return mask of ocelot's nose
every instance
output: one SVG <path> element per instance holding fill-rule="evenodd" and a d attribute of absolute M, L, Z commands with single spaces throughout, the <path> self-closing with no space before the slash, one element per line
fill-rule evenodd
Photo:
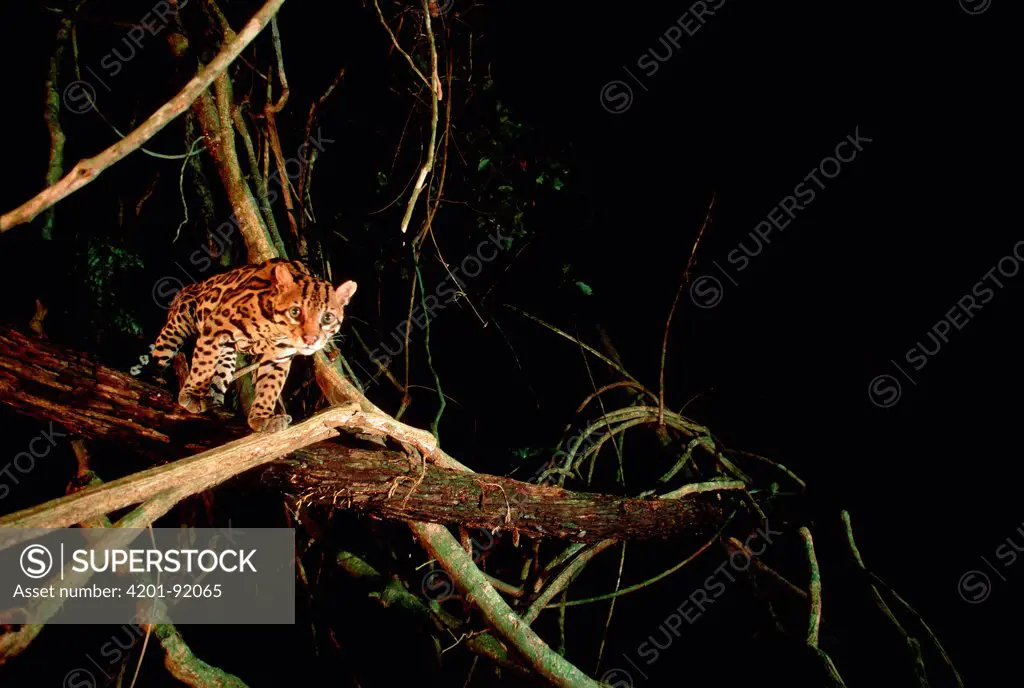
<path fill-rule="evenodd" d="M 314 335 L 303 335 L 303 342 L 308 345 L 315 345 L 318 340 L 318 336 Z"/>

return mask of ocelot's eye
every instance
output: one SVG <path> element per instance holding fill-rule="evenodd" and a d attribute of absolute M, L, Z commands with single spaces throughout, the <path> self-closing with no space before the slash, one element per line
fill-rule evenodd
<path fill-rule="evenodd" d="M 321 319 L 321 323 L 325 325 L 331 324 L 335 319 L 334 313 L 327 312 L 323 314 Z"/>
<path fill-rule="evenodd" d="M 289 309 L 288 313 L 290 317 L 297 319 L 301 313 L 301 309 L 298 307 L 294 307 Z"/>

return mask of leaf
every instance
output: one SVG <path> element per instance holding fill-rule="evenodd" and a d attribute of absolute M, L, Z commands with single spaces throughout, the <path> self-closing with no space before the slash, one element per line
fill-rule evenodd
<path fill-rule="evenodd" d="M 542 172 L 536 179 L 536 183 L 540 185 L 541 185 L 545 182 L 547 178 L 546 173 Z"/>
<path fill-rule="evenodd" d="M 576 281 L 575 284 L 583 293 L 583 294 L 587 296 L 591 296 L 593 292 L 592 288 L 588 285 L 581 281 Z"/>
<path fill-rule="evenodd" d="M 482 171 L 490 162 L 490 158 L 485 156 L 480 159 L 478 166 L 478 171 Z"/>
<path fill-rule="evenodd" d="M 513 191 L 513 187 L 510 185 L 504 184 L 506 185 L 499 185 L 497 190 L 510 193 Z"/>
<path fill-rule="evenodd" d="M 559 177 L 555 177 L 552 183 L 553 188 L 557 191 L 559 191 L 565 186 Z"/>

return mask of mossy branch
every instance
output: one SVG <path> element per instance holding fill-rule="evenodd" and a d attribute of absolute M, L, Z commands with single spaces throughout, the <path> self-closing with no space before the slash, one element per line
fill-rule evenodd
<path fill-rule="evenodd" d="M 69 40 L 72 23 L 68 18 L 61 18 L 56 36 L 54 52 L 51 58 L 49 71 L 45 86 L 45 104 L 44 115 L 50 139 L 49 157 L 45 181 L 48 187 L 60 180 L 63 173 L 64 159 L 64 149 L 66 138 L 60 123 L 61 96 L 58 90 L 61 63 Z M 42 239 L 51 240 L 55 213 L 52 207 L 45 212 L 42 230 Z"/>

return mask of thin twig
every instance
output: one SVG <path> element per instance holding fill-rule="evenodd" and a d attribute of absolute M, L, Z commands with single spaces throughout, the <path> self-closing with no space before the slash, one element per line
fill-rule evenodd
<path fill-rule="evenodd" d="M 57 89 L 60 73 L 60 66 L 68 43 L 72 22 L 66 18 L 61 18 L 56 36 L 54 51 L 50 61 L 50 68 L 45 84 L 45 102 L 44 117 L 50 138 L 49 157 L 45 181 L 48 186 L 56 183 L 63 173 L 65 136 L 60 123 L 61 99 Z M 51 240 L 54 223 L 54 209 L 46 210 L 42 228 L 42 236 L 44 240 Z"/>
<path fill-rule="evenodd" d="M 525 593 L 522 588 L 505 582 L 486 573 L 485 576 L 495 590 L 514 598 L 521 598 Z"/>
<path fill-rule="evenodd" d="M 756 459 L 772 466 L 782 472 L 799 485 L 802 489 L 806 489 L 806 483 L 798 476 L 781 463 L 760 455 L 746 451 L 736 450 L 732 450 L 736 454 L 747 457 Z"/>
<path fill-rule="evenodd" d="M 587 546 L 585 543 L 579 542 L 571 543 L 560 553 L 553 558 L 544 568 L 538 577 L 538 581 L 542 580 L 552 571 L 566 562 Z M 535 589 L 540 590 L 539 585 Z"/>
<path fill-rule="evenodd" d="M 286 214 L 291 233 L 296 243 L 299 255 L 304 258 L 308 251 L 304 236 L 299 230 L 296 218 L 295 203 L 292 197 L 291 186 L 286 169 L 286 161 L 281 144 L 276 122 L 276 118 L 269 103 L 264 111 L 265 129 L 269 145 L 277 171 Z"/>
<path fill-rule="evenodd" d="M 403 395 L 399 408 L 395 415 L 396 419 L 400 420 L 411 403 L 411 396 L 409 392 L 411 370 L 410 363 L 410 339 L 412 323 L 412 313 L 414 309 L 416 290 L 420 276 L 419 271 L 414 271 L 413 276 L 413 280 L 410 291 L 410 296 L 407 317 L 405 321 L 404 356 L 404 364 L 405 380 L 402 391 Z"/>
<path fill-rule="evenodd" d="M 565 338 L 575 343 L 638 385 L 642 386 L 640 382 L 619 365 L 607 357 L 571 335 L 558 328 L 531 314 L 521 310 L 509 304 L 504 304 L 507 308 L 536 322 Z"/>
<path fill-rule="evenodd" d="M 381 23 L 383 25 L 391 39 L 394 46 L 398 51 L 407 61 L 412 70 L 423 82 L 427 86 L 428 90 L 433 90 L 431 83 L 415 64 L 412 58 L 406 51 L 402 49 L 396 37 L 384 17 L 377 1 L 378 0 L 374 0 L 374 5 Z M 429 23 L 429 12 L 427 12 L 425 21 Z"/>
<path fill-rule="evenodd" d="M 442 200 L 447 167 L 448 151 L 448 146 L 450 135 L 452 99 L 450 96 L 446 105 L 442 150 L 441 169 L 433 206 L 429 202 L 429 191 L 427 200 L 428 212 L 420 234 L 414 241 L 414 247 L 418 254 L 427 233 L 429 232 L 438 254 L 439 262 L 445 263 L 442 257 L 432 230 L 434 218 Z M 447 72 L 446 76 L 449 95 L 452 89 L 452 58 L 450 53 L 446 68 Z M 433 185 L 434 176 L 432 172 L 430 185 Z"/>
<path fill-rule="evenodd" d="M 284 67 L 283 52 L 276 17 L 271 21 L 272 37 L 277 62 L 276 73 L 281 84 L 282 92 L 276 102 L 271 102 L 272 81 L 267 81 L 267 100 L 263 112 L 266 133 L 277 169 L 288 223 L 300 257 L 305 258 L 307 254 L 307 247 L 304 235 L 299 230 L 295 209 L 295 202 L 292 197 L 290 180 L 285 169 L 286 165 L 275 116 L 286 106 L 290 92 Z"/>
<path fill-rule="evenodd" d="M 597 457 L 606 442 L 624 437 L 625 431 L 633 427 L 650 424 L 650 420 L 646 418 L 641 418 L 621 423 L 603 434 L 596 444 L 586 450 L 574 463 L 576 467 L 582 467 L 586 462 L 591 457 L 590 469 L 588 473 L 587 486 L 591 484 Z M 613 442 L 619 461 L 620 483 L 625 486 L 624 465 L 623 456 L 619 445 Z"/>
<path fill-rule="evenodd" d="M 659 386 L 659 426 L 664 427 L 665 387 L 665 366 L 668 338 L 672 319 L 680 297 L 684 283 L 688 280 L 690 267 L 691 267 L 699 244 L 709 220 L 711 212 L 715 202 L 715 193 L 713 193 L 701 227 L 694 243 L 686 266 L 666 321 L 660 365 Z"/>
<path fill-rule="evenodd" d="M 434 365 L 430 343 L 431 323 L 431 312 L 426 303 L 426 293 L 417 257 L 414 252 L 415 269 L 419 280 L 421 300 L 424 311 L 425 324 L 424 343 L 428 367 L 434 378 L 439 401 L 439 406 L 435 416 L 431 423 L 431 430 L 439 444 L 439 423 L 446 407 L 446 399 L 441 387 L 439 375 Z"/>
<path fill-rule="evenodd" d="M 315 146 L 308 146 L 304 149 L 306 158 L 303 162 L 303 172 L 299 179 L 298 194 L 300 204 L 303 209 L 303 226 L 307 218 L 312 220 L 310 188 L 311 190 L 313 167 L 315 163 L 317 150 Z M 345 69 L 341 68 L 322 96 L 316 102 L 311 103 L 306 124 L 304 142 L 308 142 L 312 134 L 312 127 L 319 110 L 324 104 L 336 87 L 345 73 Z"/>
<path fill-rule="evenodd" d="M 608 611 L 595 665 L 595 674 L 599 671 L 610 625 L 612 619 L 617 598 L 613 598 L 610 602 Z M 620 589 L 624 564 L 626 556 L 627 541 L 622 542 L 620 561 L 615 588 L 616 593 Z"/>
<path fill-rule="evenodd" d="M 917 611 L 892 588 L 874 573 L 869 573 L 870 579 L 880 586 L 900 604 L 919 624 L 942 657 L 944 661 L 950 668 L 959 687 L 963 688 L 963 683 L 961 678 L 954 666 L 951 660 L 938 638 Z"/>
<path fill-rule="evenodd" d="M 286 255 L 285 248 L 278 229 L 268 194 L 267 177 L 260 174 L 259 161 L 248 127 L 242 114 L 245 103 L 232 108 L 232 120 L 243 142 L 249 162 L 250 171 L 260 208 L 274 247 L 280 255 Z"/>
<path fill-rule="evenodd" d="M 439 114 L 438 103 L 442 97 L 438 72 L 438 60 L 428 5 L 428 0 L 423 0 L 425 30 L 428 36 L 431 57 L 432 81 L 428 83 L 428 89 L 432 92 L 431 105 L 431 131 L 427 153 L 427 158 L 420 171 L 410 197 L 400 228 L 402 234 L 406 233 L 418 198 L 424 187 L 427 174 L 433 171 Z"/>
<path fill-rule="evenodd" d="M 920 642 L 910 634 L 896 618 L 891 609 L 882 596 L 875 581 L 870 586 L 875 603 L 884 616 L 890 621 L 907 644 L 919 684 L 922 688 L 926 688 L 929 684 L 921 648 Z M 852 530 L 852 526 L 849 511 L 843 510 L 841 515 L 850 548 L 854 558 L 859 568 L 870 576 L 874 576 L 867 568 L 856 544 Z M 953 674 L 958 686 L 963 687 L 963 682 L 951 660 L 939 642 L 916 613 L 910 610 L 925 629 L 945 662 Z M 910 607 L 903 603 L 906 608 Z"/>
<path fill-rule="evenodd" d="M 545 608 L 561 606 L 576 606 L 611 599 L 634 592 L 649 586 L 667 577 L 689 563 L 706 550 L 718 539 L 735 516 L 735 512 L 729 515 L 719 531 L 692 554 L 677 564 L 649 579 L 614 592 L 588 598 L 566 601 L 557 605 L 549 605 Z"/>
<path fill-rule="evenodd" d="M 135 669 L 129 688 L 134 688 L 142 665 L 152 632 L 152 624 L 145 624 L 145 634 L 143 642 L 136 665 Z"/>
<path fill-rule="evenodd" d="M 281 84 L 282 92 L 278 100 L 274 103 L 267 106 L 270 111 L 276 114 L 282 110 L 287 102 L 290 94 L 290 90 L 285 71 L 283 57 L 283 53 L 278 25 L 275 16 L 271 21 L 272 37 L 277 63 L 277 74 Z"/>
<path fill-rule="evenodd" d="M 353 327 L 352 331 L 360 345 L 370 358 L 370 360 L 374 362 L 378 368 L 379 372 L 383 374 L 388 379 L 398 392 L 403 392 L 403 385 L 386 366 L 383 365 L 377 357 L 373 356 L 372 352 L 361 337 L 357 328 Z M 374 378 L 377 376 L 371 376 Z"/>
<path fill-rule="evenodd" d="M 781 585 L 803 599 L 807 599 L 807 592 L 795 585 L 772 568 L 761 562 L 755 553 L 747 547 L 737 538 L 730 537 L 726 541 L 728 546 L 745 553 L 756 569 Z"/>
<path fill-rule="evenodd" d="M 593 558 L 616 543 L 616 539 L 607 539 L 588 547 L 568 564 L 546 587 L 536 598 L 522 617 L 527 624 L 531 624 L 545 608 L 559 605 L 549 605 L 550 601 L 561 592 L 567 589 L 568 585 L 576 578 Z"/>
<path fill-rule="evenodd" d="M 624 439 L 624 435 L 626 423 L 605 435 L 592 450 L 592 457 L 586 483 L 589 487 L 592 483 L 593 476 L 601 449 L 606 441 L 619 434 L 620 441 Z M 620 483 L 624 488 L 626 483 L 623 455 L 620 444 L 613 443 L 618 463 L 618 476 Z M 580 348 L 580 355 L 595 395 L 598 391 L 595 380 L 584 350 Z M 598 395 L 598 401 L 602 414 L 606 416 L 607 412 L 603 399 Z M 586 452 L 580 461 L 581 467 L 586 458 Z M 614 349 L 610 353 L 615 354 Z"/>
<path fill-rule="evenodd" d="M 642 393 L 649 395 L 657 403 L 658 397 L 638 383 L 631 380 L 623 380 L 603 386 L 587 396 L 576 410 L 577 414 L 582 412 L 585 407 L 594 399 L 605 392 L 615 388 L 626 386 L 636 389 Z"/>
<path fill-rule="evenodd" d="M 183 188 L 183 182 L 186 168 L 189 164 L 189 158 L 187 155 L 183 161 L 179 176 L 179 193 L 181 198 L 184 218 L 178 226 L 172 243 L 174 243 L 179 237 L 181 229 L 188 223 L 188 207 Z M 205 136 L 198 136 L 192 143 L 189 148 L 189 154 L 193 152 L 197 143 L 205 141 Z"/>

